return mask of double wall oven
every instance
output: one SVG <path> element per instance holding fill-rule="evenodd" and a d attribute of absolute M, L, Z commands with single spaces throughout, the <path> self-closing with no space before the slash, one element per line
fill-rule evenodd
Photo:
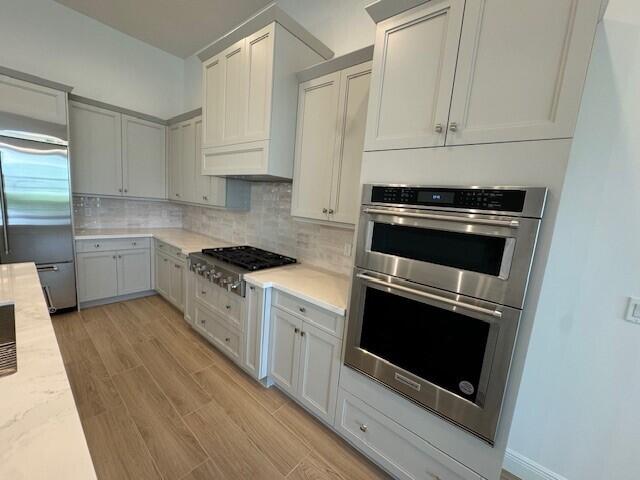
<path fill-rule="evenodd" d="M 508 187 L 436 187 L 380 185 L 365 185 L 359 225 L 345 358 L 345 364 L 368 375 L 424 407 L 448 419 L 490 443 L 494 442 L 537 238 L 547 194 L 546 188 Z"/>

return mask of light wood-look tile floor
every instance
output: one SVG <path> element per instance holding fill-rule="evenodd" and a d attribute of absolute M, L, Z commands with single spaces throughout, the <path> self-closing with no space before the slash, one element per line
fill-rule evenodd
<path fill-rule="evenodd" d="M 223 479 L 364 480 L 388 478 L 383 472 L 275 388 L 266 389 L 253 380 L 194 332 L 184 321 L 181 314 L 161 298 L 155 296 L 53 317 L 53 323 L 98 478 L 102 480 L 146 479 L 185 480 Z"/>

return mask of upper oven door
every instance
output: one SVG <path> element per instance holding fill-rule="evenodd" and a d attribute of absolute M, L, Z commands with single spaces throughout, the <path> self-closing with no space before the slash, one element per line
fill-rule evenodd
<path fill-rule="evenodd" d="M 539 219 L 398 208 L 363 206 L 359 226 L 356 256 L 356 265 L 361 268 L 411 280 L 423 284 L 517 308 L 522 308 L 540 223 Z"/>

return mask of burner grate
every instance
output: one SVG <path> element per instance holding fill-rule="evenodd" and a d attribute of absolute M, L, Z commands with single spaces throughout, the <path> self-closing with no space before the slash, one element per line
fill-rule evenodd
<path fill-rule="evenodd" d="M 202 253 L 230 264 L 244 268 L 250 271 L 254 271 L 296 263 L 296 259 L 260 249 L 255 247 L 247 246 L 238 246 L 234 247 L 228 247 L 208 249 L 203 249 Z"/>

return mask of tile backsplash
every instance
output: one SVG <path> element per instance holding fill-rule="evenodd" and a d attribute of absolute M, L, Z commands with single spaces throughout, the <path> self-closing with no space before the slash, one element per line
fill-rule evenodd
<path fill-rule="evenodd" d="M 164 227 L 181 228 L 183 212 L 181 206 L 165 202 L 82 196 L 73 196 L 74 222 L 76 228 L 99 228 Z"/>
<path fill-rule="evenodd" d="M 297 258 L 301 262 L 315 265 L 338 273 L 350 274 L 352 262 L 350 255 L 345 255 L 345 247 L 350 251 L 353 240 L 353 229 L 337 228 L 293 219 L 290 215 L 292 187 L 290 183 L 256 182 L 251 185 L 251 207 L 249 212 L 240 212 L 191 206 L 184 206 L 183 228 L 201 233 L 239 244 L 247 244 Z"/>
<path fill-rule="evenodd" d="M 353 265 L 350 254 L 354 230 L 333 227 L 293 219 L 290 214 L 292 185 L 288 183 L 255 182 L 251 186 L 251 211 L 243 212 L 162 202 L 80 196 L 74 196 L 74 214 L 76 228 L 170 227 L 183 228 L 234 243 L 252 245 L 296 258 L 300 261 L 343 274 L 349 274 Z"/>

